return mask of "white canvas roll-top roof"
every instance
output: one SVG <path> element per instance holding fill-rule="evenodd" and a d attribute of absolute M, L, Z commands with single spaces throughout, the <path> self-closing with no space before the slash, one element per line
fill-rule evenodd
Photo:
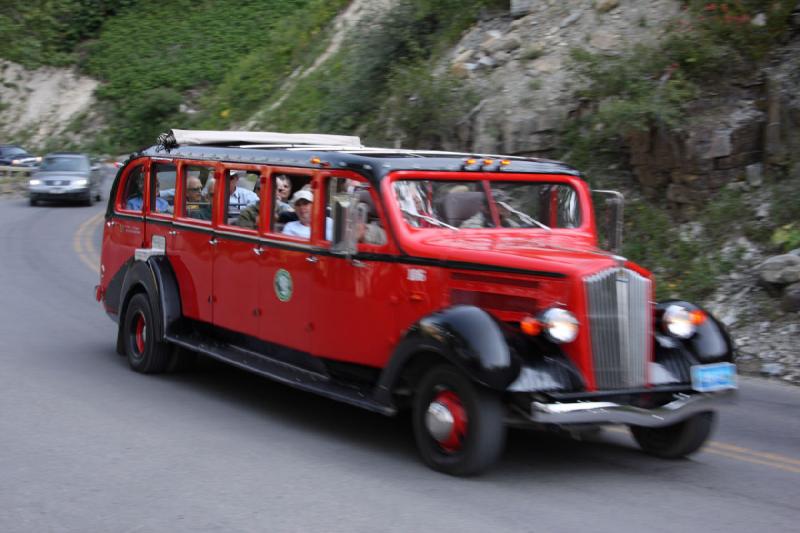
<path fill-rule="evenodd" d="M 318 134 L 264 132 L 240 131 L 185 130 L 173 129 L 168 132 L 168 142 L 178 146 L 215 144 L 222 143 L 262 144 L 267 145 L 290 146 L 304 145 L 323 146 L 363 147 L 358 136 Z"/>

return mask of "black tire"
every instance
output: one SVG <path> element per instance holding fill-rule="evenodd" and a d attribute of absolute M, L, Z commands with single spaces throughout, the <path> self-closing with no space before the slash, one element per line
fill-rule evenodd
<path fill-rule="evenodd" d="M 86 199 L 85 197 L 82 204 L 90 208 L 93 204 L 93 196 L 90 190 L 87 194 Z"/>
<path fill-rule="evenodd" d="M 505 410 L 498 393 L 488 390 L 473 382 L 453 367 L 444 365 L 435 367 L 426 373 L 417 386 L 414 399 L 412 418 L 417 447 L 424 462 L 433 469 L 450 475 L 463 476 L 478 474 L 497 461 L 504 448 L 507 428 L 504 423 Z M 442 397 L 457 400 L 456 405 L 460 406 L 466 428 L 463 433 L 457 431 L 454 423 L 447 439 L 436 439 L 426 422 L 429 410 L 435 407 L 441 408 Z"/>
<path fill-rule="evenodd" d="M 34 207 L 38 205 L 38 200 L 37 200 L 33 198 L 29 198 L 29 205 Z"/>
<path fill-rule="evenodd" d="M 670 459 L 682 458 L 698 450 L 706 441 L 714 428 L 715 416 L 714 412 L 702 412 L 678 424 L 661 428 L 650 428 L 638 426 L 630 426 L 631 433 L 644 452 L 655 456 Z"/>
<path fill-rule="evenodd" d="M 102 200 L 102 196 L 101 192 L 98 191 L 95 195 L 94 199 L 95 199 L 96 202 L 101 202 Z"/>
<path fill-rule="evenodd" d="M 159 342 L 151 335 L 147 335 L 148 330 L 157 318 L 152 310 L 146 294 L 140 293 L 133 296 L 128 305 L 126 313 L 121 325 L 123 329 L 121 334 L 124 350 L 131 368 L 138 372 L 148 374 L 162 373 L 166 370 L 172 351 L 172 346 L 164 342 Z"/>

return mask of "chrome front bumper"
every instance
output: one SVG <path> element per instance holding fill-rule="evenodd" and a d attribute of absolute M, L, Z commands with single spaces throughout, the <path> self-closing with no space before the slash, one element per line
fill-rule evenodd
<path fill-rule="evenodd" d="M 683 421 L 700 412 L 711 411 L 720 404 L 730 402 L 735 395 L 735 389 L 711 393 L 698 393 L 691 395 L 677 395 L 674 400 L 664 405 L 650 409 L 609 402 L 540 403 L 532 401 L 529 419 L 535 423 L 562 425 L 583 424 L 625 424 L 648 427 L 660 427 L 672 425 Z"/>

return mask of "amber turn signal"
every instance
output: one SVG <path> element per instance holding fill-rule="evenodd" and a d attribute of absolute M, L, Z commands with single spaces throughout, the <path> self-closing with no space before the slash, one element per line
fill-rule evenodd
<path fill-rule="evenodd" d="M 541 322 L 537 319 L 531 316 L 525 316 L 520 322 L 520 328 L 523 333 L 531 336 L 535 336 L 539 335 L 542 331 L 542 326 Z"/>
<path fill-rule="evenodd" d="M 690 320 L 693 325 L 698 326 L 703 324 L 707 319 L 707 314 L 703 310 L 698 309 L 690 311 Z"/>

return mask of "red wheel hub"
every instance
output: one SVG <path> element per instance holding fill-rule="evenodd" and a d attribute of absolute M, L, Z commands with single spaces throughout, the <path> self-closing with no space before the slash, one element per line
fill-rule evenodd
<path fill-rule="evenodd" d="M 467 414 L 459 397 L 454 391 L 445 390 L 437 393 L 429 406 L 426 416 L 426 424 L 431 435 L 442 449 L 448 452 L 458 451 L 462 446 L 467 433 L 468 423 Z"/>
<path fill-rule="evenodd" d="M 144 317 L 140 312 L 136 317 L 135 321 L 134 332 L 135 342 L 137 351 L 139 354 L 143 354 L 145 350 L 146 334 L 146 322 Z"/>

